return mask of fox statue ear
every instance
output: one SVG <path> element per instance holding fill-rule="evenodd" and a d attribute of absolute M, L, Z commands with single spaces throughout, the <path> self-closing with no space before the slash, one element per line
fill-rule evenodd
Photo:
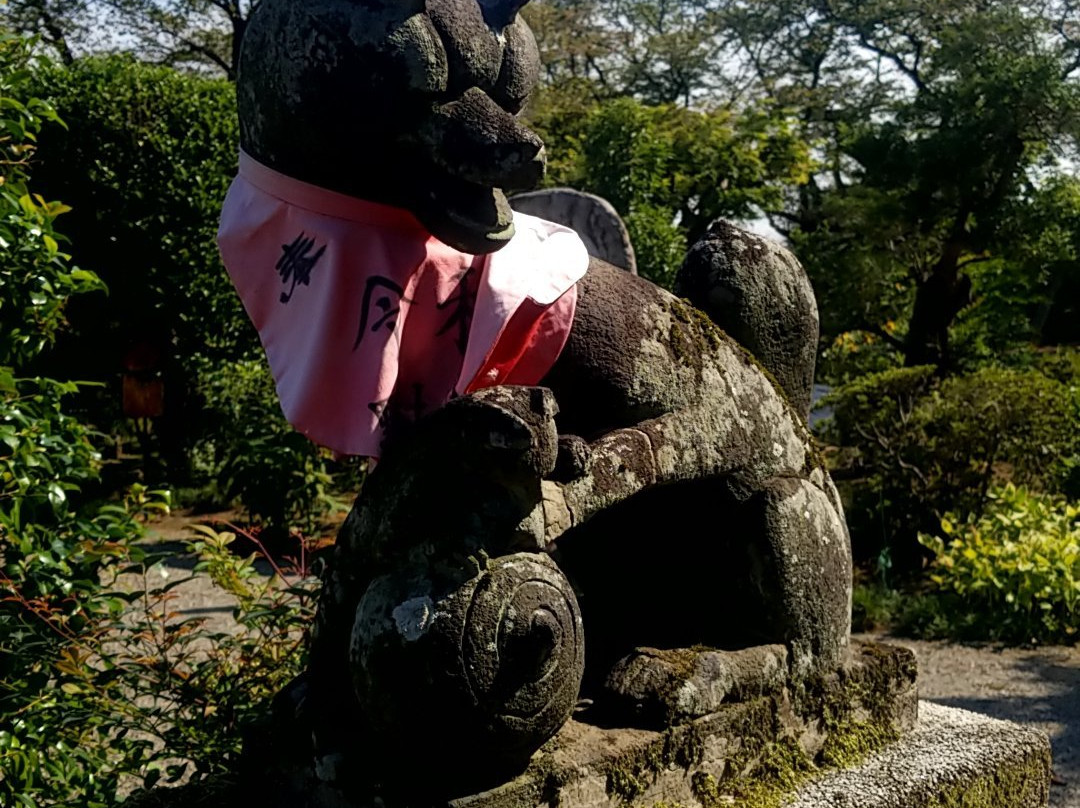
<path fill-rule="evenodd" d="M 535 39 L 532 32 L 523 19 L 517 19 L 503 30 L 502 35 L 506 43 L 503 60 L 496 86 L 492 94 L 494 99 L 507 111 L 517 115 L 523 108 L 539 81 L 540 69 L 540 59 Z"/>
<path fill-rule="evenodd" d="M 496 31 L 500 31 L 515 21 L 518 11 L 527 4 L 530 0 L 478 0 L 482 10 L 485 21 Z"/>

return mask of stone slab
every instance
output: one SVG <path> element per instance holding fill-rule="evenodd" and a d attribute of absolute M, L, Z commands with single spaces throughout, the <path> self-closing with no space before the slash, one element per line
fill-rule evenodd
<path fill-rule="evenodd" d="M 921 701 L 918 726 L 912 733 L 851 769 L 833 772 L 803 787 L 783 805 L 787 808 L 909 808 L 962 806 L 966 808 L 1041 808 L 1048 804 L 1051 761 L 1049 739 L 1043 732 L 974 713 Z"/>
<path fill-rule="evenodd" d="M 905 649 L 869 643 L 854 645 L 851 663 L 831 678 L 804 689 L 786 686 L 760 697 L 723 705 L 711 715 L 661 731 L 600 726 L 573 720 L 535 756 L 528 770 L 515 780 L 482 793 L 449 801 L 450 808 L 626 808 L 630 806 L 679 808 L 766 804 L 776 806 L 780 798 L 821 766 L 842 766 L 914 729 L 918 711 L 914 657 Z"/>
<path fill-rule="evenodd" d="M 905 649 L 873 644 L 856 644 L 852 663 L 834 678 L 805 689 L 782 688 L 761 697 L 727 705 L 706 717 L 663 731 L 606 727 L 573 720 L 536 755 L 525 774 L 490 791 L 447 801 L 423 801 L 424 806 L 452 808 L 840 808 L 1044 808 L 1048 802 L 1051 764 L 1049 740 L 1043 732 L 979 715 L 918 700 L 913 657 Z M 351 798 L 316 783 L 238 782 L 227 778 L 178 789 L 147 792 L 129 802 L 132 808 L 231 808 L 251 804 L 285 808 L 378 808 L 422 804 L 415 799 Z M 416 766 L 418 778 L 423 776 L 423 762 L 411 761 L 403 765 Z"/>

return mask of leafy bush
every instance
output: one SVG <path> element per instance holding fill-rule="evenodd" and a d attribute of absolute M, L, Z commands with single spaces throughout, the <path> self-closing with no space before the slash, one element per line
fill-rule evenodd
<path fill-rule="evenodd" d="M 225 550 L 231 536 L 210 531 L 190 549 L 201 557 L 196 572 L 208 574 L 238 598 L 236 633 L 209 634 L 198 619 L 178 619 L 169 608 L 177 582 L 156 578 L 146 547 L 138 544 L 145 516 L 167 507 L 161 496 L 137 486 L 121 501 L 101 502 L 89 494 L 101 472 L 103 437 L 69 411 L 78 383 L 28 374 L 64 328 L 70 296 L 104 288 L 95 275 L 72 267 L 52 223 L 66 208 L 32 193 L 28 174 L 37 134 L 56 114 L 27 91 L 38 69 L 31 42 L 0 36 L 0 805 L 39 808 L 55 805 L 114 806 L 134 776 L 146 784 L 226 767 L 238 751 L 240 725 L 261 709 L 259 704 L 299 670 L 303 656 L 303 633 L 310 621 L 313 582 L 304 570 L 277 570 L 273 578 L 258 577 L 252 563 Z"/>
<path fill-rule="evenodd" d="M 952 513 L 941 520 L 939 533 L 920 535 L 920 540 L 934 555 L 930 577 L 943 604 L 936 618 L 946 617 L 949 634 L 965 638 L 1003 640 L 1015 642 L 1071 642 L 1080 628 L 1080 506 L 1061 497 L 1035 494 L 1011 484 L 989 491 L 987 508 L 979 515 L 961 519 Z"/>
<path fill-rule="evenodd" d="M 81 723 L 81 713 L 68 703 L 75 689 L 64 677 L 63 666 L 79 656 L 84 643 L 101 621 L 116 618 L 124 604 L 104 591 L 100 581 L 130 556 L 129 542 L 141 532 L 130 504 L 102 504 L 87 500 L 82 491 L 97 478 L 101 462 L 99 436 L 63 408 L 79 385 L 47 378 L 23 378 L 27 369 L 52 343 L 65 325 L 65 310 L 71 295 L 104 288 L 95 275 L 71 267 L 52 223 L 66 208 L 30 192 L 28 171 L 38 134 L 46 123 L 58 119 L 50 106 L 25 91 L 36 67 L 31 42 L 0 35 L 0 331 L 0 804 L 31 806 L 69 800 L 87 805 L 101 805 L 110 784 L 96 773 L 111 754 L 93 722 Z M 63 705 L 54 724 L 43 716 L 55 705 Z M 135 493 L 142 505 L 153 506 L 143 491 Z"/>
<path fill-rule="evenodd" d="M 856 553 L 860 560 L 876 560 L 883 569 L 893 564 L 906 572 L 919 568 L 923 554 L 916 535 L 935 530 L 938 519 L 948 511 L 979 514 L 987 502 L 987 493 L 995 482 L 1011 481 L 1038 490 L 1063 491 L 1069 484 L 1073 459 L 1080 450 L 1080 409 L 1077 405 L 1077 388 L 1037 370 L 1014 370 L 989 367 L 964 376 L 940 380 L 931 367 L 895 369 L 862 377 L 838 389 L 823 402 L 833 407 L 834 417 L 824 428 L 824 437 L 838 449 L 832 465 L 847 492 L 847 510 Z"/>
<path fill-rule="evenodd" d="M 229 549 L 238 533 L 199 527 L 199 538 L 187 543 L 187 552 L 198 559 L 191 576 L 169 581 L 157 576 L 160 569 L 144 564 L 129 599 L 134 605 L 122 621 L 112 622 L 94 645 L 95 654 L 81 664 L 84 708 L 112 729 L 112 737 L 130 734 L 149 741 L 138 754 L 113 764 L 115 770 L 151 789 L 157 782 L 235 772 L 243 730 L 265 716 L 270 699 L 304 669 L 309 629 L 313 619 L 317 584 L 310 567 L 309 541 L 296 536 L 290 560 L 275 562 L 253 534 L 243 534 L 262 551 L 242 559 Z M 227 630 L 209 630 L 201 617 L 178 618 L 172 607 L 175 587 L 202 575 L 235 598 L 234 625 Z M 96 687 L 97 669 L 112 671 L 109 688 Z M 257 569 L 256 558 L 272 566 L 269 576 Z"/>
<path fill-rule="evenodd" d="M 294 526 L 311 533 L 317 525 L 318 518 L 337 503 L 329 494 L 331 457 L 327 450 L 321 449 L 291 427 L 282 414 L 270 373 L 262 358 L 215 365 L 206 361 L 199 375 L 199 389 L 207 432 L 211 437 L 203 447 L 200 472 L 205 478 L 217 482 L 224 500 L 238 499 L 253 517 L 264 525 L 282 531 Z"/>
<path fill-rule="evenodd" d="M 193 392 L 196 382 L 190 357 L 203 356 L 219 363 L 257 354 L 257 338 L 220 263 L 215 238 L 221 203 L 236 169 L 238 132 L 233 85 L 138 61 L 129 55 L 79 59 L 69 66 L 52 65 L 34 72 L 35 92 L 61 111 L 67 125 L 42 132 L 37 152 L 34 183 L 44 196 L 62 198 L 71 208 L 64 221 L 75 262 L 102 277 L 111 294 L 85 296 L 68 307 L 71 328 L 60 349 L 37 363 L 41 373 L 63 377 L 77 376 L 101 384 L 78 398 L 85 417 L 107 432 L 140 439 L 142 454 L 163 461 L 153 480 L 185 485 L 189 454 L 206 435 Z M 156 357 L 155 371 L 164 380 L 164 414 L 155 420 L 150 442 L 135 432 L 120 408 L 119 382 L 126 354 L 134 349 Z"/>
<path fill-rule="evenodd" d="M 114 762 L 117 758 L 140 759 L 143 747 L 132 738 L 117 737 L 95 708 L 84 699 L 86 681 L 108 690 L 115 679 L 107 667 L 89 665 L 90 649 L 101 636 L 102 627 L 121 619 L 126 602 L 103 585 L 117 576 L 123 565 L 141 557 L 130 541 L 142 533 L 130 503 L 83 509 L 77 513 L 58 503 L 48 524 L 29 527 L 12 518 L 13 508 L 4 514 L 0 530 L 3 535 L 3 566 L 0 575 L 0 793 L 0 804 L 32 807 L 57 804 L 108 805 L 114 798 L 119 782 Z M 135 495 L 151 508 L 159 505 L 143 491 Z"/>
<path fill-rule="evenodd" d="M 1037 366 L 1040 371 L 1064 385 L 1071 391 L 1075 416 L 1075 423 L 1080 423 L 1080 350 L 1061 347 L 1053 350 L 1040 352 Z M 1060 491 L 1072 500 L 1080 500 L 1080 441 L 1076 441 L 1071 453 L 1059 459 L 1057 465 Z"/>
<path fill-rule="evenodd" d="M 65 223 L 76 262 L 98 274 L 112 290 L 108 298 L 87 300 L 76 325 L 76 335 L 97 337 L 106 345 L 124 347 L 126 340 L 165 332 L 178 358 L 195 353 L 233 358 L 257 348 L 234 291 L 221 266 L 215 242 L 220 207 L 236 169 L 239 134 L 233 86 L 224 80 L 213 80 L 142 62 L 129 55 L 89 58 L 38 72 L 37 92 L 61 112 L 67 126 L 45 132 L 40 139 L 34 180 L 44 195 L 62 197 L 72 209 Z"/>
<path fill-rule="evenodd" d="M 133 786 L 146 787 L 233 771 L 239 754 L 242 729 L 264 716 L 268 700 L 303 669 L 316 589 L 302 542 L 295 562 L 275 564 L 270 578 L 256 570 L 255 557 L 241 558 L 227 549 L 236 534 L 205 529 L 187 548 L 199 558 L 191 576 L 169 581 L 155 562 L 161 560 L 129 546 L 122 579 L 115 564 L 108 568 L 93 600 L 109 609 L 85 613 L 77 633 L 61 612 L 14 589 L 8 597 L 26 615 L 60 635 L 59 652 L 41 656 L 40 668 L 4 677 L 0 691 L 0 803 L 30 807 L 54 805 L 116 806 Z M 176 587 L 202 574 L 236 598 L 235 627 L 227 631 L 210 631 L 202 618 L 181 618 L 173 610 Z"/>
<path fill-rule="evenodd" d="M 725 109 L 703 112 L 673 105 L 650 106 L 628 97 L 589 103 L 574 83 L 560 89 L 544 88 L 531 111 L 531 122 L 546 141 L 551 155 L 548 182 L 557 185 L 568 185 L 606 197 L 625 220 L 642 275 L 661 285 L 670 285 L 685 256 L 686 246 L 701 236 L 711 222 L 720 217 L 741 219 L 757 217 L 762 209 L 779 204 L 788 185 L 805 178 L 809 164 L 809 150 L 778 111 L 764 106 L 760 111 L 737 114 Z"/>

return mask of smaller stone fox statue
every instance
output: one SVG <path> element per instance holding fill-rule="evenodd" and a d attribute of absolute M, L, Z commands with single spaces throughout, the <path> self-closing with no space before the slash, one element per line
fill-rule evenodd
<path fill-rule="evenodd" d="M 815 301 L 800 265 L 782 248 L 720 222 L 691 251 L 677 283 L 688 301 L 583 253 L 564 229 L 512 213 L 502 190 L 532 188 L 544 174 L 544 146 L 518 117 L 538 77 L 537 47 L 513 0 L 262 0 L 245 34 L 238 87 L 245 174 L 226 208 L 221 244 L 231 271 L 253 254 L 259 277 L 237 282 L 264 341 L 287 407 L 323 442 L 360 434 L 347 452 L 377 434 L 379 459 L 328 563 L 307 673 L 278 700 L 292 765 L 335 787 L 459 795 L 514 775 L 587 697 L 598 720 L 658 726 L 688 720 L 727 700 L 750 697 L 765 676 L 806 677 L 841 666 L 847 653 L 851 588 L 850 548 L 839 499 L 805 427 L 817 334 Z M 374 338 L 395 375 L 328 362 L 338 342 L 343 363 Z M 434 302 L 412 338 L 401 320 L 426 294 Z M 312 297 L 304 316 L 283 322 L 277 312 Z M 503 315 L 496 339 L 477 337 L 498 309 Z M 377 401 L 358 396 L 355 376 L 383 392 Z M 430 290 L 414 279 L 420 266 L 432 269 Z M 403 775 L 399 760 L 411 760 L 423 777 Z M 286 361 L 300 343 L 307 363 Z"/>

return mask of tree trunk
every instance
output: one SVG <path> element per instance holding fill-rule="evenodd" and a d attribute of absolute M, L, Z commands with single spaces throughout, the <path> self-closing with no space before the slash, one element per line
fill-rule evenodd
<path fill-rule="evenodd" d="M 946 245 L 942 255 L 927 278 L 917 281 L 914 305 L 904 349 L 905 366 L 936 365 L 941 370 L 950 369 L 952 362 L 949 340 L 949 329 L 958 315 L 971 301 L 971 279 L 960 273 L 959 265 L 962 248 L 957 238 Z"/>
<path fill-rule="evenodd" d="M 51 44 L 56 50 L 62 63 L 66 66 L 73 64 L 75 57 L 68 44 L 64 33 L 56 18 L 47 7 L 45 3 L 39 3 L 39 12 L 45 40 Z"/>
<path fill-rule="evenodd" d="M 235 82 L 238 76 L 242 43 L 243 37 L 247 24 L 247 20 L 237 15 L 232 18 L 231 65 L 228 75 L 230 81 Z"/>

